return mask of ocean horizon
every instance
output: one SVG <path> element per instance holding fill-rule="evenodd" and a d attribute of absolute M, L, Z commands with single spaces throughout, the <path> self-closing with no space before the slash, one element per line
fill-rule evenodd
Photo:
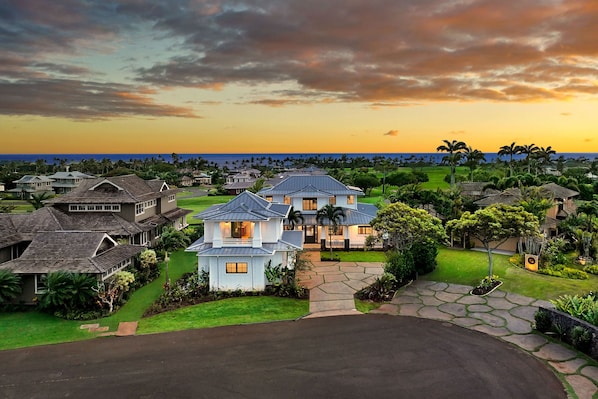
<path fill-rule="evenodd" d="M 438 152 L 412 153 L 407 153 L 277 153 L 176 153 L 180 161 L 199 157 L 209 162 L 221 165 L 237 161 L 248 160 L 258 162 L 262 157 L 266 160 L 282 161 L 286 159 L 305 159 L 314 157 L 340 159 L 341 157 L 354 158 L 358 157 L 371 159 L 378 157 L 408 161 L 420 160 L 432 163 L 440 163 L 446 153 Z M 40 159 L 49 164 L 60 162 L 73 163 L 91 159 L 98 161 L 108 159 L 113 162 L 149 159 L 153 158 L 168 161 L 172 161 L 172 153 L 103 153 L 93 154 L 89 153 L 67 154 L 54 154 L 25 153 L 21 154 L 0 154 L 0 162 L 35 162 Z M 598 159 L 598 153 L 592 152 L 567 152 L 565 153 L 557 153 L 556 157 L 562 156 L 566 159 L 578 159 L 585 158 L 589 160 Z M 493 162 L 498 157 L 497 153 L 484 153 L 487 162 Z M 522 159 L 522 155 L 514 159 Z"/>

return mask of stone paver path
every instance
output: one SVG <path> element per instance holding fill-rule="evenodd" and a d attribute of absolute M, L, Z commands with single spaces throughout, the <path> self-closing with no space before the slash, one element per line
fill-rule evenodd
<path fill-rule="evenodd" d="M 322 262 L 312 256 L 309 263 L 310 267 L 306 270 L 297 271 L 297 278 L 300 284 L 310 290 L 310 314 L 306 317 L 317 317 L 350 314 L 362 314 L 355 309 L 354 293 L 360 289 L 371 284 L 375 278 L 383 273 L 382 264 L 377 262 Z"/>
<path fill-rule="evenodd" d="M 570 389 L 574 396 L 580 399 L 598 398 L 598 364 L 578 352 L 558 343 L 554 343 L 533 331 L 534 315 L 539 306 L 552 307 L 549 302 L 539 300 L 498 290 L 484 297 L 475 296 L 468 294 L 472 287 L 452 284 L 427 281 L 416 281 L 399 292 L 390 304 L 383 305 L 371 313 L 379 313 L 427 318 L 450 322 L 466 328 L 476 330 L 496 337 L 507 342 L 536 357 L 553 369 Z"/>

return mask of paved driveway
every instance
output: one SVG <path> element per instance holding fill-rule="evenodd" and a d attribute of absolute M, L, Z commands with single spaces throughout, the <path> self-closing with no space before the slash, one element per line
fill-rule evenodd
<path fill-rule="evenodd" d="M 124 337 L 111 337 L 73 343 L 0 352 L 0 397 L 5 399 L 44 398 L 219 398 L 455 398 L 515 399 L 520 398 L 565 399 L 566 395 L 558 378 L 536 359 L 486 334 L 465 329 L 454 324 L 417 318 L 382 315 L 364 315 L 306 319 L 296 321 L 194 330 L 174 333 Z"/>

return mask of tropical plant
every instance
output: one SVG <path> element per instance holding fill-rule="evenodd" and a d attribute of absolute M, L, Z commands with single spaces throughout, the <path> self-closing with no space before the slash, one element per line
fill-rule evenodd
<path fill-rule="evenodd" d="M 93 288 L 102 303 L 108 305 L 108 314 L 112 313 L 116 304 L 122 299 L 123 294 L 129 290 L 135 280 L 134 276 L 132 273 L 124 271 L 120 271 L 104 282 L 98 282 L 96 287 Z"/>
<path fill-rule="evenodd" d="M 465 148 L 464 153 L 465 158 L 464 165 L 470 169 L 470 181 L 473 181 L 474 170 L 478 167 L 481 162 L 486 160 L 485 158 L 485 154 L 478 149 L 474 149 L 470 146 Z"/>
<path fill-rule="evenodd" d="M 521 186 L 520 189 L 521 195 L 521 199 L 518 203 L 524 210 L 536 216 L 542 225 L 545 221 L 547 212 L 554 204 L 554 200 L 550 192 L 539 187 L 525 187 Z"/>
<path fill-rule="evenodd" d="M 190 240 L 188 236 L 182 231 L 178 230 L 171 226 L 168 226 L 163 229 L 161 233 L 156 246 L 161 249 L 165 251 L 172 252 L 178 249 L 186 247 L 190 244 Z"/>
<path fill-rule="evenodd" d="M 498 152 L 498 156 L 509 156 L 509 162 L 508 160 L 509 170 L 509 176 L 513 176 L 513 156 L 518 154 L 521 153 L 521 147 L 515 144 L 517 143 L 513 142 L 509 145 L 501 146 Z"/>
<path fill-rule="evenodd" d="M 355 297 L 362 300 L 370 300 L 376 302 L 390 301 L 396 291 L 397 281 L 393 274 L 385 272 L 382 276 L 376 278 L 372 284 L 356 292 Z"/>
<path fill-rule="evenodd" d="M 526 211 L 521 207 L 499 204 L 495 204 L 479 210 L 473 213 L 469 212 L 464 212 L 460 219 L 451 220 L 447 224 L 447 231 L 460 235 L 467 234 L 479 240 L 487 252 L 488 258 L 488 276 L 492 278 L 493 259 L 492 255 L 494 250 L 512 237 L 531 237 L 539 235 L 539 222 L 536 216 Z"/>
<path fill-rule="evenodd" d="M 291 230 L 294 230 L 296 226 L 300 225 L 304 222 L 304 218 L 301 211 L 299 210 L 295 210 L 293 205 L 292 207 L 291 205 L 287 219 Z"/>
<path fill-rule="evenodd" d="M 466 150 L 467 146 L 464 142 L 460 141 L 452 140 L 453 141 L 446 140 L 442 141 L 446 144 L 438 146 L 436 150 L 442 152 L 446 152 L 449 154 L 442 158 L 442 162 L 450 166 L 450 185 L 452 188 L 455 184 L 455 175 L 456 167 L 461 159 L 462 155 L 462 152 Z"/>
<path fill-rule="evenodd" d="M 18 297 L 22 290 L 21 281 L 20 275 L 14 273 L 8 270 L 0 270 L 0 305 L 5 304 L 9 302 Z"/>
<path fill-rule="evenodd" d="M 328 230 L 330 251 L 330 256 L 332 260 L 332 253 L 333 249 L 332 242 L 332 235 L 343 220 L 346 216 L 346 215 L 342 207 L 338 207 L 331 204 L 327 204 L 319 209 L 316 214 L 316 219 L 319 224 L 323 226 L 328 226 Z"/>
<path fill-rule="evenodd" d="M 41 208 L 44 207 L 44 201 L 49 198 L 50 198 L 51 194 L 48 192 L 42 192 L 37 194 L 33 193 L 30 195 L 30 199 L 28 201 L 36 210 Z"/>
<path fill-rule="evenodd" d="M 46 289 L 40 294 L 37 301 L 39 309 L 45 311 L 58 314 L 62 316 L 73 311 L 89 309 L 94 303 L 93 298 L 95 297 L 94 288 L 97 281 L 95 277 L 90 275 L 63 271 L 55 271 L 47 274 L 42 280 Z"/>
<path fill-rule="evenodd" d="M 525 154 L 525 161 L 527 165 L 527 172 L 531 174 L 531 169 L 532 159 L 537 152 L 539 151 L 539 147 L 534 144 L 528 144 L 530 145 L 525 145 L 519 146 L 519 151 L 521 154 Z"/>

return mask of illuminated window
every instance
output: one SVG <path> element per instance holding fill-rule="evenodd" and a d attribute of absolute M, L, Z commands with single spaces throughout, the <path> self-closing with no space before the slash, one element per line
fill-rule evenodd
<path fill-rule="evenodd" d="M 287 196 L 285 196 L 284 199 L 284 204 L 290 205 L 291 203 L 291 198 Z"/>
<path fill-rule="evenodd" d="M 347 198 L 347 204 L 354 204 L 355 198 L 353 195 L 349 195 Z"/>
<path fill-rule="evenodd" d="M 317 210 L 317 198 L 304 198 L 303 201 L 303 210 Z"/>
<path fill-rule="evenodd" d="M 271 196 L 266 196 L 265 199 L 270 202 L 274 201 L 273 200 L 273 197 Z"/>
<path fill-rule="evenodd" d="M 247 263 L 242 262 L 238 263 L 232 262 L 227 262 L 226 265 L 226 273 L 247 273 L 248 271 L 248 267 Z"/>
<path fill-rule="evenodd" d="M 329 196 L 329 204 L 334 205 L 336 205 L 336 198 L 335 196 L 331 196 L 330 198 Z"/>
<path fill-rule="evenodd" d="M 234 238 L 249 238 L 251 234 L 251 227 L 250 222 L 231 222 L 231 237 Z"/>
<path fill-rule="evenodd" d="M 335 226 L 329 226 L 329 231 L 331 235 L 343 235 L 343 226 L 339 225 Z"/>
<path fill-rule="evenodd" d="M 372 227 L 370 226 L 358 226 L 358 234 L 363 235 L 368 235 L 372 234 Z"/>

